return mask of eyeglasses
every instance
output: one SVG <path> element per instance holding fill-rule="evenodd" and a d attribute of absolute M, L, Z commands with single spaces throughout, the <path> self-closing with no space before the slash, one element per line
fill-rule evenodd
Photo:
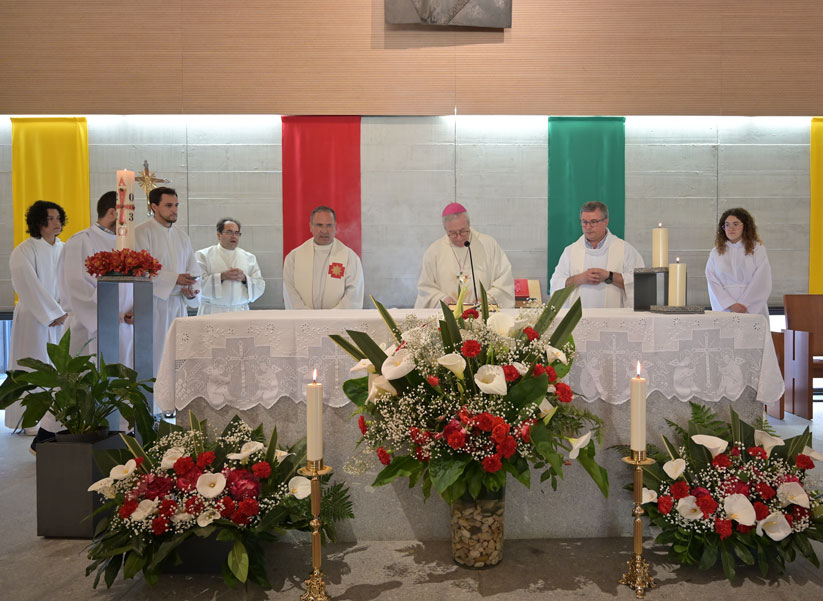
<path fill-rule="evenodd" d="M 241 237 L 242 233 L 238 231 L 235 231 L 225 230 L 221 233 L 224 235 Z"/>
<path fill-rule="evenodd" d="M 586 220 L 581 219 L 580 224 L 581 222 L 581 226 L 593 226 L 597 224 L 598 223 L 605 221 L 605 217 L 600 219 Z"/>
<path fill-rule="evenodd" d="M 453 239 L 458 237 L 465 236 L 469 235 L 471 231 L 470 229 L 460 229 L 462 230 L 454 231 L 447 231 L 447 235 L 448 237 Z"/>
<path fill-rule="evenodd" d="M 725 222 L 722 226 L 723 229 L 727 229 L 741 227 L 743 224 L 740 222 Z"/>

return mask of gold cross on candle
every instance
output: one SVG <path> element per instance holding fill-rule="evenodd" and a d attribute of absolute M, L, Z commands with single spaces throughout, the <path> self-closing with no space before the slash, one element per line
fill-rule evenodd
<path fill-rule="evenodd" d="M 169 183 L 169 180 L 155 177 L 155 174 L 149 170 L 148 160 L 144 160 L 143 167 L 143 171 L 135 177 L 135 180 L 145 193 L 146 197 L 148 215 L 152 214 L 149 201 L 149 196 L 150 192 L 161 184 Z"/>

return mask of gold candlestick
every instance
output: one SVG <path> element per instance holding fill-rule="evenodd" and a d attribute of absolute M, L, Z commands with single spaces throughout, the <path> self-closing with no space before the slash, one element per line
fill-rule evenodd
<path fill-rule="evenodd" d="M 312 528 L 312 571 L 308 579 L 304 581 L 306 586 L 306 592 L 300 597 L 300 601 L 330 601 L 331 598 L 327 595 L 321 567 L 322 563 L 322 549 L 320 529 L 322 524 L 320 519 L 321 501 L 322 497 L 320 483 L 320 477 L 333 473 L 332 467 L 324 466 L 322 458 L 316 461 L 308 460 L 306 467 L 298 470 L 298 474 L 311 479 L 311 509 L 313 518 L 310 524 Z"/>
<path fill-rule="evenodd" d="M 642 558 L 643 542 L 643 533 L 642 516 L 644 512 L 642 507 L 643 471 L 643 466 L 654 464 L 655 460 L 646 456 L 646 452 L 631 450 L 631 457 L 624 457 L 623 461 L 634 466 L 634 522 L 633 527 L 634 557 L 627 562 L 627 571 L 618 582 L 626 585 L 635 590 L 637 599 L 642 599 L 647 589 L 656 587 L 655 580 L 649 576 L 649 564 Z"/>

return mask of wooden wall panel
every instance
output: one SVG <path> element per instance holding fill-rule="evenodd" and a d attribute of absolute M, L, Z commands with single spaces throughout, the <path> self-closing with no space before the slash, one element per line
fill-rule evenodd
<path fill-rule="evenodd" d="M 817 0 L 777 3 L 772 0 L 620 0 L 514 0 L 513 27 L 504 31 L 384 25 L 382 0 L 318 1 L 252 0 L 237 4 L 214 0 L 81 1 L 72 3 L 49 0 L 27 3 L 2 0 L 0 4 L 0 113 L 151 113 L 231 113 L 412 115 L 465 114 L 547 114 L 810 115 L 819 113 L 823 94 L 823 44 L 819 44 L 823 13 Z"/>

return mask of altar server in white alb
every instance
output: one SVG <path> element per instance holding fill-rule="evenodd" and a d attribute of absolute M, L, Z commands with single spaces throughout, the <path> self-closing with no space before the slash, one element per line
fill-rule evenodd
<path fill-rule="evenodd" d="M 30 236 L 12 251 L 9 262 L 12 284 L 19 300 L 14 309 L 8 366 L 9 370 L 26 369 L 16 363 L 21 359 L 31 357 L 50 364 L 47 352 L 47 344 L 59 342 L 68 313 L 61 305 L 58 288 L 58 263 L 64 244 L 58 237 L 67 221 L 64 209 L 54 202 L 38 200 L 26 212 L 27 230 Z M 23 407 L 18 401 L 5 410 L 5 425 L 10 428 L 16 428 L 23 414 Z M 43 422 L 43 427 L 53 432 L 54 425 Z"/>
<path fill-rule="evenodd" d="M 480 283 L 484 285 L 490 303 L 496 304 L 501 308 L 514 308 L 514 282 L 511 265 L 505 253 L 495 239 L 472 228 L 467 210 L 462 204 L 454 202 L 447 205 L 442 214 L 445 235 L 430 245 L 423 256 L 421 273 L 418 282 L 418 294 L 414 308 L 437 308 L 441 300 L 448 304 L 454 304 L 457 300 L 459 287 L 469 288 L 464 300 L 469 303 L 476 302 L 474 281 L 472 277 L 472 261 L 477 284 L 477 294 L 480 295 Z"/>
<path fill-rule="evenodd" d="M 150 206 L 153 212 L 153 218 L 135 227 L 135 239 L 138 250 L 146 250 L 161 263 L 162 269 L 153 279 L 153 337 L 154 371 L 156 375 L 161 360 L 166 334 L 174 319 L 187 316 L 187 307 L 198 308 L 200 301 L 200 291 L 196 280 L 202 273 L 194 255 L 189 237 L 181 228 L 175 226 L 177 219 L 179 203 L 176 191 L 167 187 L 159 187 L 151 191 L 149 197 Z"/>
<path fill-rule="evenodd" d="M 249 304 L 259 298 L 265 290 L 265 283 L 254 255 L 238 247 L 241 235 L 241 223 L 234 218 L 223 218 L 216 225 L 218 244 L 195 252 L 196 259 L 202 271 L 201 286 L 201 302 L 197 315 L 249 310 Z"/>
<path fill-rule="evenodd" d="M 583 308 L 607 308 L 634 307 L 634 269 L 644 267 L 643 259 L 635 248 L 609 231 L 608 226 L 609 219 L 608 208 L 603 202 L 592 201 L 581 205 L 580 218 L 583 235 L 575 242 L 565 248 L 554 271 L 550 284 L 551 293 L 571 285 L 578 286 L 569 300 L 571 304 L 579 295 Z"/>
<path fill-rule="evenodd" d="M 288 253 L 284 262 L 283 275 L 283 296 L 286 309 L 362 309 L 364 294 L 364 277 L 360 259 L 355 252 L 335 238 L 336 226 L 336 213 L 328 206 L 318 206 L 311 212 L 310 223 L 312 238 Z"/>
<path fill-rule="evenodd" d="M 724 212 L 720 218 L 714 247 L 711 252 L 705 270 L 712 309 L 716 311 L 761 314 L 768 318 L 769 312 L 767 302 L 771 292 L 772 284 L 771 270 L 766 251 L 759 238 L 754 220 L 749 212 L 741 208 L 733 208 Z"/>
<path fill-rule="evenodd" d="M 58 267 L 59 277 L 58 281 L 61 303 L 69 314 L 66 325 L 71 331 L 70 352 L 97 355 L 97 279 L 88 273 L 85 266 L 86 258 L 99 252 L 111 251 L 116 248 L 115 224 L 116 220 L 116 192 L 110 191 L 101 196 L 97 204 L 97 222 L 88 228 L 76 233 L 65 243 Z M 131 367 L 133 363 L 133 311 L 132 288 L 129 284 L 120 284 L 118 297 L 120 318 L 119 339 L 119 363 Z"/>

